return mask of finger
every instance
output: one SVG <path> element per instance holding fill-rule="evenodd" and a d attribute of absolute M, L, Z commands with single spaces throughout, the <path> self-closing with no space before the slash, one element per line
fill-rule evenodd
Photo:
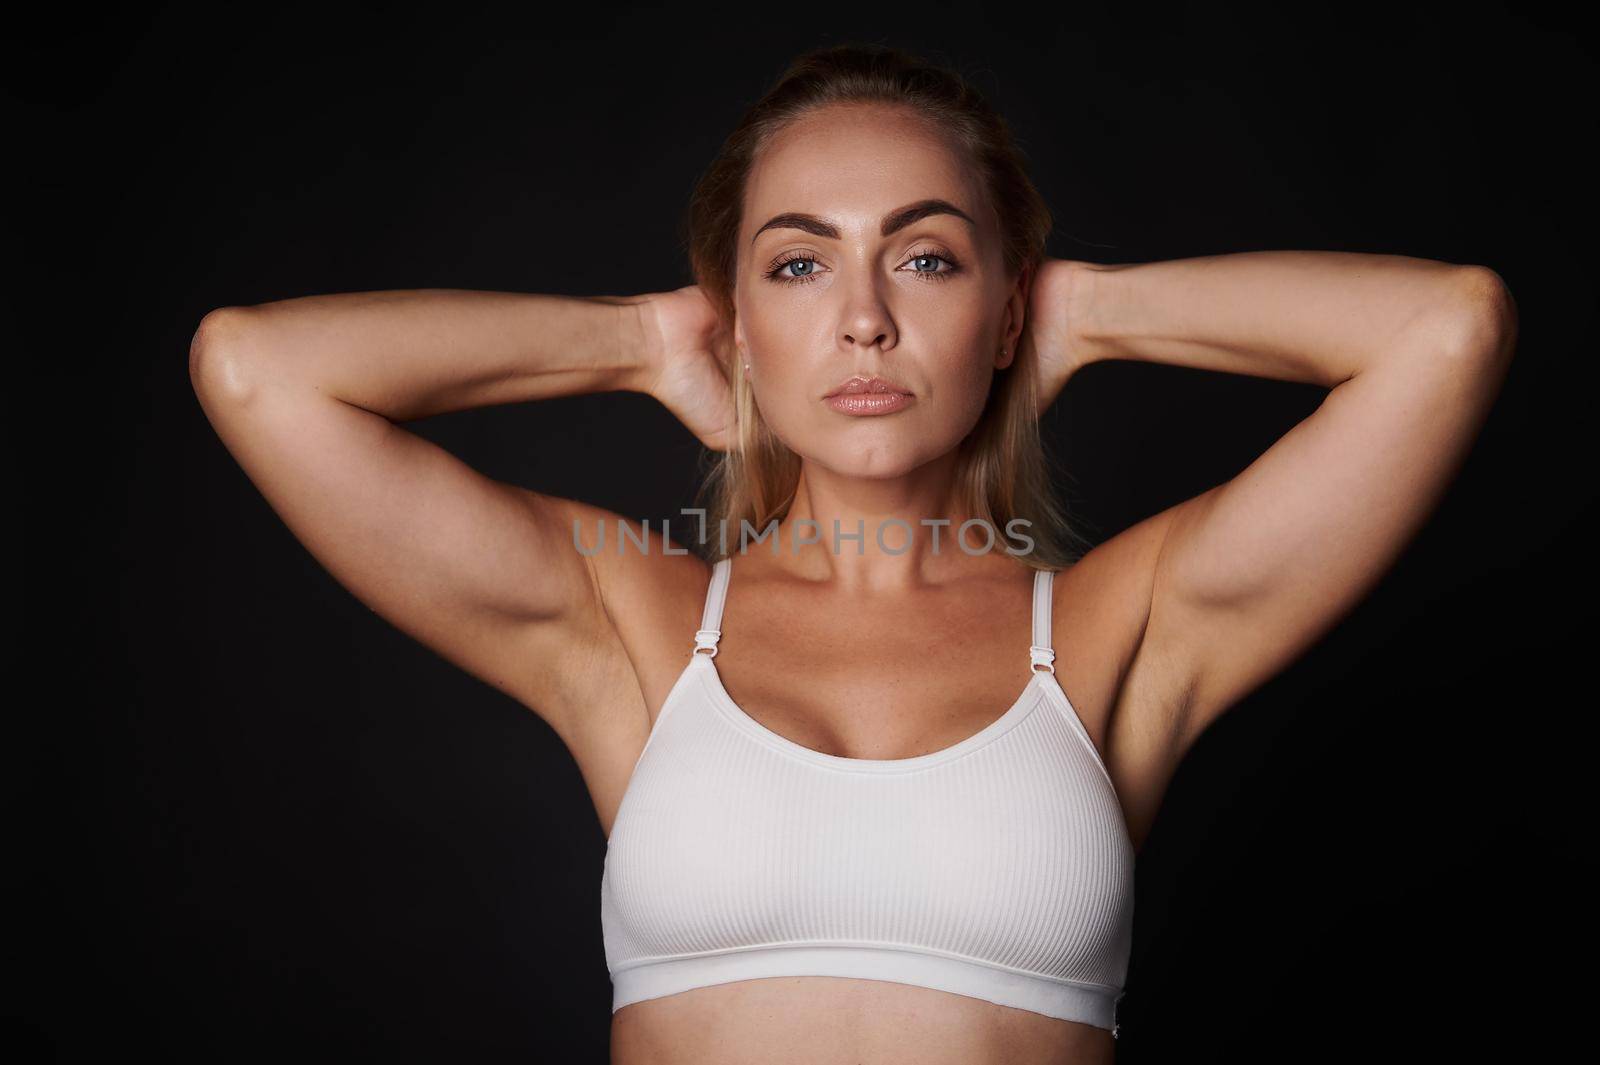
<path fill-rule="evenodd" d="M 714 360 L 723 373 L 724 377 L 731 382 L 734 359 L 737 358 L 736 346 L 731 331 L 724 328 L 713 333 L 711 340 L 711 350 Z"/>

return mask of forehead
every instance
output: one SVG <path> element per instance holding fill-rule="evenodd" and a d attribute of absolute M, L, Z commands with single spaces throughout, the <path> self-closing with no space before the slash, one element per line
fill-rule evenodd
<path fill-rule="evenodd" d="M 781 130 L 757 156 L 746 184 L 741 243 L 749 242 L 752 231 L 773 214 L 789 211 L 817 214 L 837 220 L 847 233 L 875 236 L 881 215 L 907 203 L 928 198 L 945 199 L 966 211 L 981 225 L 987 225 L 988 212 L 974 174 L 953 140 L 940 134 L 929 121 L 903 108 L 863 105 L 833 105 L 807 115 Z"/>

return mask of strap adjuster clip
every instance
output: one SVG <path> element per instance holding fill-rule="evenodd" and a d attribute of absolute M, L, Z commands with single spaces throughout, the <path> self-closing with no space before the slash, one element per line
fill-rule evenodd
<path fill-rule="evenodd" d="M 709 651 L 704 657 L 715 657 L 718 649 L 717 644 L 720 637 L 720 630 L 712 629 L 700 629 L 695 633 L 696 647 L 692 653 L 697 654 Z"/>

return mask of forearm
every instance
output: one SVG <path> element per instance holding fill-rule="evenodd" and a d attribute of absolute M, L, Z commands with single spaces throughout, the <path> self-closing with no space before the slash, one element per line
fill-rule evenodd
<path fill-rule="evenodd" d="M 1074 329 L 1081 362 L 1121 359 L 1150 361 L 1335 387 L 1399 346 L 1429 335 L 1428 327 L 1461 308 L 1462 276 L 1472 268 L 1412 257 L 1338 252 L 1264 251 L 1127 265 L 1088 265 L 1083 281 L 1088 287 Z"/>
<path fill-rule="evenodd" d="M 243 396 L 264 385 L 309 388 L 399 422 L 464 409 L 594 392 L 643 389 L 647 383 L 636 299 L 625 297 L 578 297 L 447 289 L 424 289 L 317 295 L 246 307 L 227 307 L 206 317 L 194 346 L 215 352 L 231 366 L 218 376 Z"/>

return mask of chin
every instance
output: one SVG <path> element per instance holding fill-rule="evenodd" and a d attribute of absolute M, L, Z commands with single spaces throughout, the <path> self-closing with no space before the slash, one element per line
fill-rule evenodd
<path fill-rule="evenodd" d="M 883 434 L 881 439 L 844 439 L 836 437 L 819 446 L 806 449 L 793 449 L 803 458 L 837 475 L 866 479 L 889 479 L 906 476 L 953 450 L 960 441 L 955 439 L 945 442 L 895 434 Z"/>
<path fill-rule="evenodd" d="M 908 475 L 923 463 L 898 456 L 880 455 L 863 456 L 862 455 L 841 456 L 837 462 L 821 458 L 809 460 L 838 476 L 867 480 L 891 480 Z"/>
<path fill-rule="evenodd" d="M 807 423 L 797 432 L 769 421 L 769 426 L 782 443 L 805 461 L 837 475 L 870 479 L 887 479 L 906 475 L 956 449 L 972 426 L 941 426 L 937 432 L 930 432 L 929 425 L 898 415 L 875 418 L 843 419 L 831 414 L 825 423 Z"/>

